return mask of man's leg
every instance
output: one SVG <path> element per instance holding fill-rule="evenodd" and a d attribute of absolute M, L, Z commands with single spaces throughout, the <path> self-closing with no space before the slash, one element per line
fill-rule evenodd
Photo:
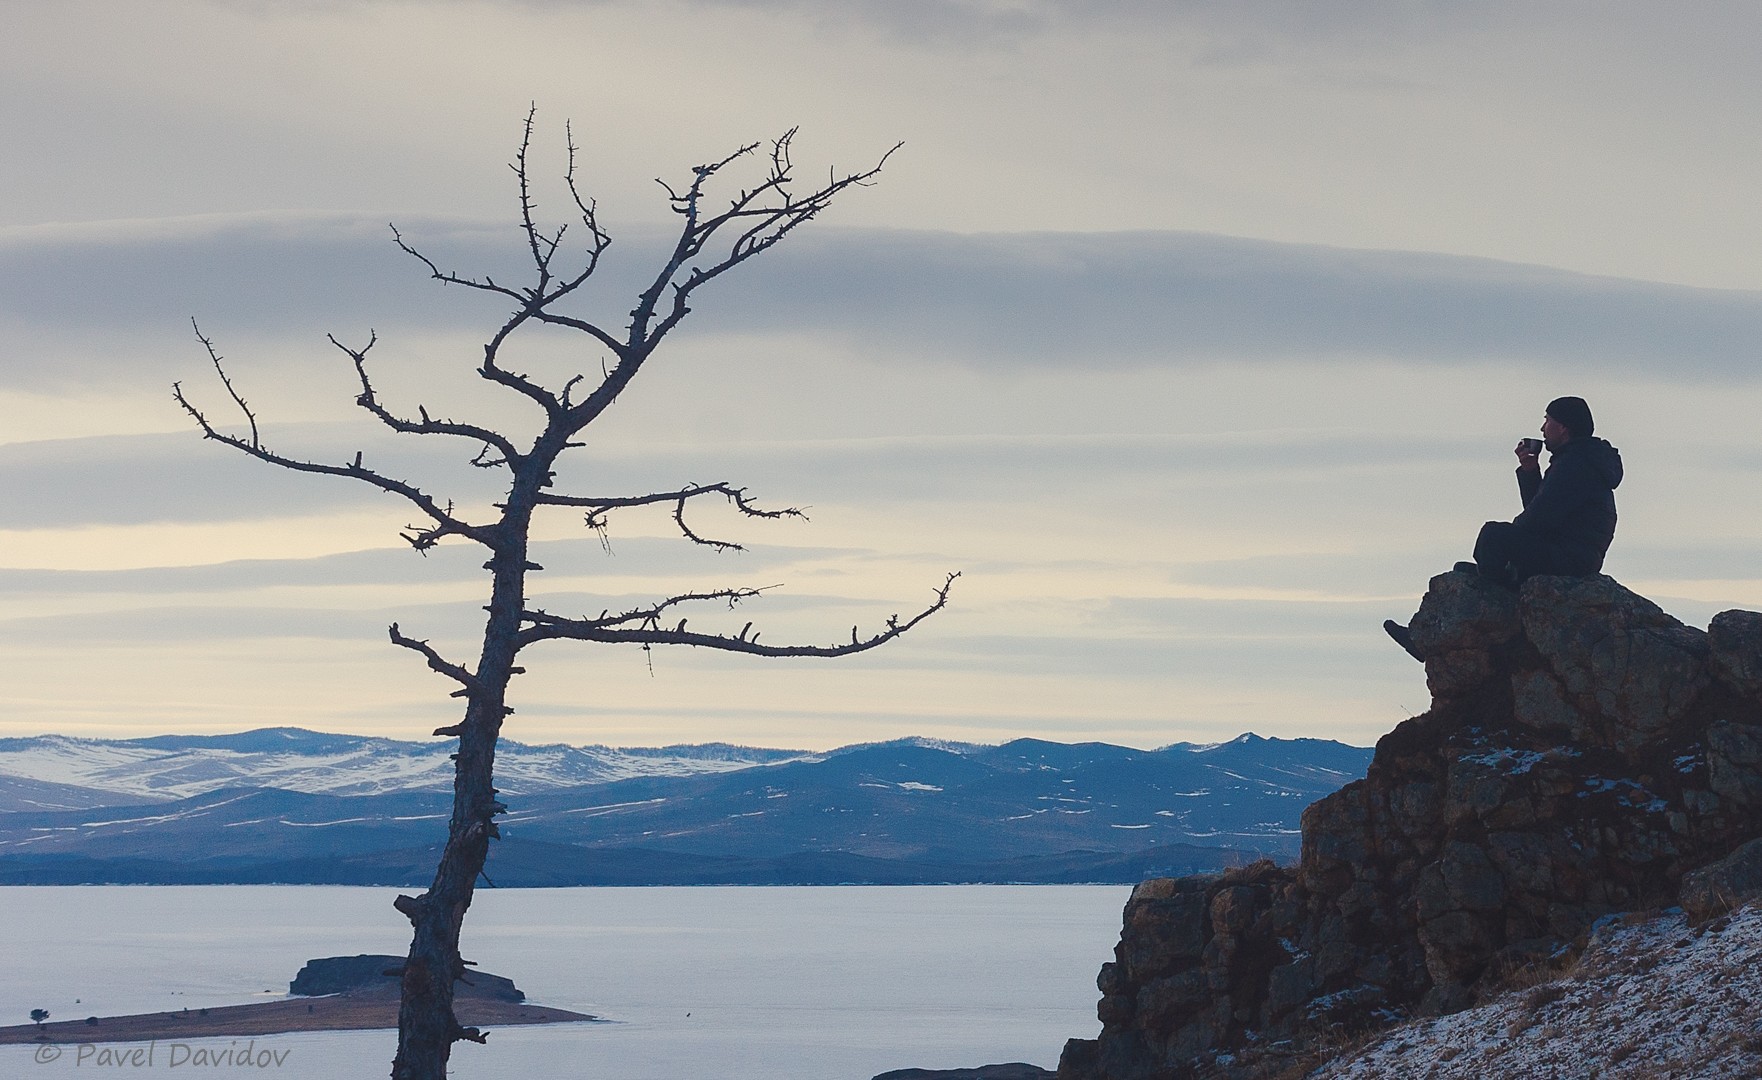
<path fill-rule="evenodd" d="M 1415 646 L 1412 639 L 1411 632 L 1408 627 L 1393 620 L 1384 620 L 1383 627 L 1386 633 L 1405 651 L 1414 659 L 1424 663 L 1424 657 Z"/>
<path fill-rule="evenodd" d="M 1514 588 L 1527 577 L 1546 570 L 1546 552 L 1541 550 L 1514 523 L 1494 521 L 1485 523 L 1477 538 L 1474 550 L 1475 563 L 1471 566 L 1461 563 L 1456 564 L 1455 570 L 1473 569 L 1483 580 Z M 1391 620 L 1385 620 L 1383 627 L 1386 633 L 1414 659 L 1424 662 L 1424 657 L 1414 644 L 1409 627 Z"/>
<path fill-rule="evenodd" d="M 1517 526 L 1511 522 L 1491 521 L 1483 524 L 1474 549 L 1474 559 L 1480 576 L 1489 581 L 1514 588 L 1528 577 L 1544 571 L 1548 554 Z"/>

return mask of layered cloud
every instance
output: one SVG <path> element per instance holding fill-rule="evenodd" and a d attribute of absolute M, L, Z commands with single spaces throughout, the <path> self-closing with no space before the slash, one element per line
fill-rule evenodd
<path fill-rule="evenodd" d="M 1459 252 L 1650 279 L 1756 287 L 1762 219 L 1752 195 L 1762 162 L 1748 128 L 1762 101 L 1752 73 L 1762 25 L 1748 4 L 1699 4 L 1692 16 L 1642 3 L 1572 6 L 1499 3 L 1212 4 L 1027 0 L 810 3 L 797 0 L 410 3 L 66 0 L 52 5 L 13 5 L 0 51 L 0 109 L 11 151 L 0 162 L 0 222 L 20 224 L 287 208 L 447 212 L 513 205 L 504 169 L 529 102 L 540 103 L 543 172 L 560 169 L 562 117 L 573 116 L 587 186 L 620 218 L 667 219 L 650 177 L 687 175 L 691 164 L 800 124 L 803 174 L 866 162 L 900 138 L 907 143 L 879 190 L 843 200 L 832 220 L 949 229 L 1178 229 L 1365 247 Z"/>
<path fill-rule="evenodd" d="M 700 293 L 688 335 L 788 334 L 815 336 L 874 358 L 1007 367 L 1076 366 L 1086 369 L 1382 359 L 1435 364 L 1539 363 L 1611 374 L 1750 380 L 1762 345 L 1762 292 L 1690 288 L 1435 254 L 1347 250 L 1188 233 L 963 234 L 828 228 L 810 231 Z M 18 230 L 0 236 L 0 323 L 20 337 L 4 358 L 4 376 L 12 386 L 103 378 L 105 363 L 127 370 L 169 355 L 171 341 L 193 353 L 187 317 L 251 338 L 299 333 L 327 363 L 320 335 L 327 326 L 354 343 L 368 330 L 485 333 L 505 312 L 505 301 L 430 282 L 424 267 L 395 249 L 384 226 L 356 219 L 296 217 L 204 220 L 164 225 Z M 491 225 L 417 219 L 405 231 L 446 268 L 519 282 L 522 253 L 517 232 Z M 661 248 L 659 234 L 638 229 L 616 244 L 584 307 L 615 328 Z M 26 345 L 48 332 L 108 339 L 71 369 L 62 356 Z M 113 347 L 117 338 L 142 335 L 160 346 L 144 355 Z"/>

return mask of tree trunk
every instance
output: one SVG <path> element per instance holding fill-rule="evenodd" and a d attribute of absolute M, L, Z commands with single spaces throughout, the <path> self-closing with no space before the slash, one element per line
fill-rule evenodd
<path fill-rule="evenodd" d="M 460 748 L 456 757 L 455 800 L 448 841 L 430 888 L 420 897 L 399 896 L 394 904 L 413 924 L 413 938 L 402 974 L 398 1048 L 392 1071 L 393 1080 L 444 1080 L 452 1044 L 462 1037 L 482 1041 L 481 1033 L 460 1027 L 453 1012 L 454 983 L 465 971 L 458 944 L 463 920 L 473 898 L 476 880 L 485 865 L 490 840 L 497 830 L 492 819 L 499 809 L 492 783 L 494 752 L 501 719 L 499 702 L 472 702 L 460 731 Z"/>
<path fill-rule="evenodd" d="M 419 897 L 398 896 L 393 905 L 413 922 L 413 939 L 402 973 L 398 1048 L 392 1071 L 393 1080 L 445 1080 L 452 1045 L 459 1040 L 486 1041 L 483 1032 L 459 1025 L 453 1009 L 455 981 L 464 978 L 466 965 L 459 951 L 460 930 L 487 858 L 490 841 L 500 836 L 494 817 L 505 811 L 492 784 L 495 750 L 506 708 L 506 692 L 513 673 L 525 589 L 527 532 L 536 485 L 527 469 L 519 469 L 505 510 L 496 553 L 485 567 L 493 571 L 492 595 L 475 686 L 468 688 L 466 718 L 455 728 L 436 731 L 460 738 L 455 760 L 454 804 L 447 843 L 430 888 Z"/>

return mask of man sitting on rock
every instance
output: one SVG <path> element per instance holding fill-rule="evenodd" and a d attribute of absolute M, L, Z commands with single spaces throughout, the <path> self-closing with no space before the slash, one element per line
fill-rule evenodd
<path fill-rule="evenodd" d="M 1551 454 L 1547 472 L 1540 470 L 1536 440 L 1522 439 L 1515 450 L 1518 461 L 1516 476 L 1524 510 L 1511 522 L 1489 521 L 1482 527 L 1474 547 L 1474 563 L 1457 562 L 1455 570 L 1474 572 L 1487 581 L 1512 589 L 1536 574 L 1584 576 L 1599 574 L 1617 522 L 1614 492 L 1624 474 L 1619 452 L 1607 441 L 1594 437 L 1594 422 L 1589 407 L 1581 397 L 1560 397 L 1549 403 L 1541 426 L 1542 442 Z M 1384 630 L 1411 655 L 1420 660 L 1407 627 L 1390 620 L 1384 623 Z"/>

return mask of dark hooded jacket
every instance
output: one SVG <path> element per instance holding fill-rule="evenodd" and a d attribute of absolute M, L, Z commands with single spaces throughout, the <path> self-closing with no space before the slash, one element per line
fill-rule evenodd
<path fill-rule="evenodd" d="M 1550 464 L 1544 473 L 1521 469 L 1516 472 L 1524 509 L 1513 523 L 1547 548 L 1557 572 L 1582 576 L 1599 573 L 1615 530 L 1617 518 L 1614 492 L 1624 473 L 1618 450 L 1602 438 L 1574 438 L 1551 452 Z"/>

